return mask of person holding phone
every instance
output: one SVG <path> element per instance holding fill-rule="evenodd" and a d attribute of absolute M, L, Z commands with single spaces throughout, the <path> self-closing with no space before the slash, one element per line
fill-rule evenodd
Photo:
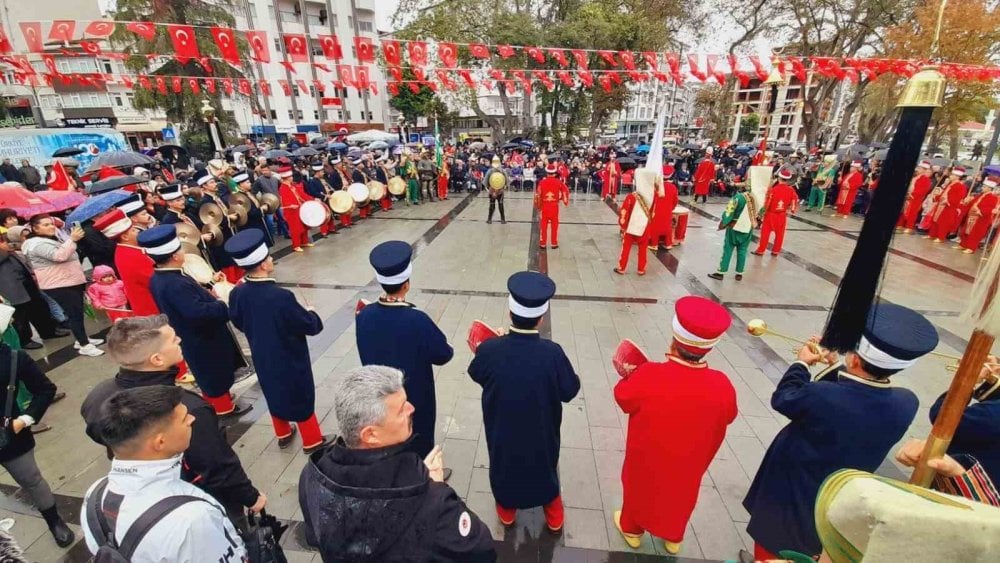
<path fill-rule="evenodd" d="M 31 218 L 29 222 L 30 233 L 22 248 L 22 252 L 34 269 L 39 287 L 59 304 L 67 315 L 69 326 L 77 342 L 74 347 L 78 349 L 80 355 L 95 357 L 105 353 L 96 346 L 103 344 L 103 340 L 89 338 L 84 323 L 84 294 L 87 280 L 77 254 L 77 242 L 83 239 L 85 233 L 78 224 L 73 227 L 68 238 L 61 240 L 57 235 L 58 229 L 53 218 L 45 213 Z"/>

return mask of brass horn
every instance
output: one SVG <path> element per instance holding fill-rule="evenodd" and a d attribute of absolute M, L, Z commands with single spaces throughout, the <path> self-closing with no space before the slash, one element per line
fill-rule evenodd
<path fill-rule="evenodd" d="M 784 339 L 794 343 L 809 346 L 812 352 L 817 354 L 821 354 L 825 352 L 819 346 L 812 342 L 794 337 L 775 331 L 768 327 L 767 323 L 761 319 L 752 319 L 747 324 L 747 330 L 749 334 L 758 337 L 762 337 L 765 335 L 770 335 Z"/>

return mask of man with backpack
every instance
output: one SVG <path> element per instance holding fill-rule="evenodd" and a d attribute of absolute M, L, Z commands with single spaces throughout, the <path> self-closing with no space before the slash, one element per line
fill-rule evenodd
<path fill-rule="evenodd" d="M 112 449 L 114 456 L 109 475 L 92 485 L 85 496 L 81 522 L 88 548 L 98 563 L 127 561 L 137 563 L 162 561 L 164 557 L 178 563 L 201 561 L 242 562 L 247 558 L 244 544 L 220 503 L 202 490 L 181 479 L 182 455 L 190 443 L 194 418 L 182 402 L 183 390 L 172 386 L 149 386 L 124 390 L 111 397 L 104 405 L 99 429 L 102 441 Z"/>

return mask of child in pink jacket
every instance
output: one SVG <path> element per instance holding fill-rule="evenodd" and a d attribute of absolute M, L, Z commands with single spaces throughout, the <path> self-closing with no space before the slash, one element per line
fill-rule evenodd
<path fill-rule="evenodd" d="M 119 309 L 127 307 L 127 299 L 124 290 L 124 283 L 117 278 L 112 268 L 105 265 L 99 265 L 94 268 L 92 276 L 93 282 L 87 289 L 87 294 L 96 309 Z"/>

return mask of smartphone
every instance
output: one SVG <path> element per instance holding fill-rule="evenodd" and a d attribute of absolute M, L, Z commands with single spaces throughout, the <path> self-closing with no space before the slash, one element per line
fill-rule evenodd
<path fill-rule="evenodd" d="M 81 225 L 81 223 L 79 221 L 75 221 L 71 223 L 71 228 L 73 229 L 82 228 Z"/>

